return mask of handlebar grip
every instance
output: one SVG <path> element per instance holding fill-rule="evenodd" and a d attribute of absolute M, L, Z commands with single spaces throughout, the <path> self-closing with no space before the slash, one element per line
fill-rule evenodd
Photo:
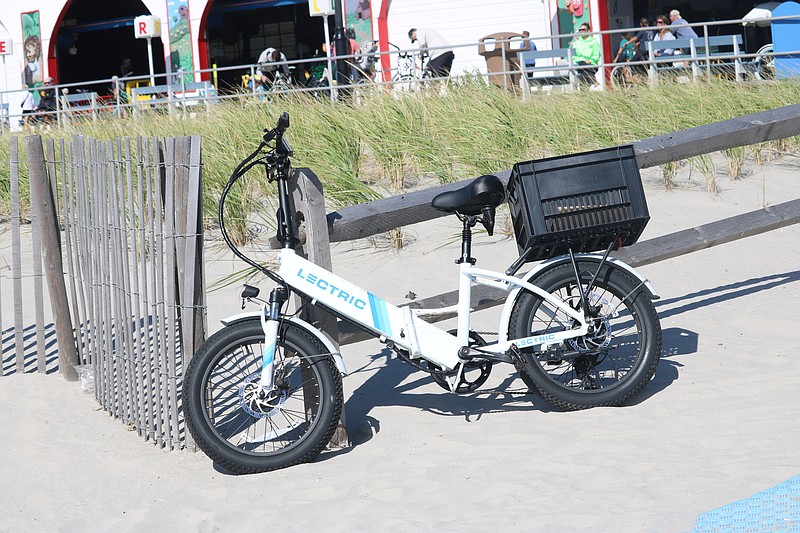
<path fill-rule="evenodd" d="M 289 128 L 290 122 L 289 115 L 287 112 L 283 112 L 279 118 L 278 120 L 277 127 L 279 130 L 284 131 Z"/>
<path fill-rule="evenodd" d="M 273 140 L 276 136 L 281 137 L 285 131 L 289 127 L 290 121 L 288 112 L 283 112 L 280 116 L 278 120 L 275 128 L 268 130 L 264 130 L 263 142 L 268 143 Z"/>

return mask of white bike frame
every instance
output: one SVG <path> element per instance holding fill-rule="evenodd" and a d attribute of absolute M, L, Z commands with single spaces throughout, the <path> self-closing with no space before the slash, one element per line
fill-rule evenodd
<path fill-rule="evenodd" d="M 473 284 L 488 286 L 509 292 L 516 288 L 527 290 L 538 295 L 578 324 L 574 329 L 516 339 L 508 339 L 480 348 L 490 354 L 504 354 L 514 345 L 520 348 L 537 346 L 541 348 L 587 334 L 589 326 L 582 314 L 551 294 L 520 278 L 478 268 L 468 262 L 460 263 L 458 303 L 453 307 L 431 310 L 395 306 L 298 255 L 291 249 L 285 248 L 280 251 L 279 274 L 290 287 L 312 299 L 312 304 L 319 303 L 336 314 L 354 322 L 371 331 L 382 340 L 392 342 L 406 350 L 412 358 L 423 358 L 449 371 L 455 369 L 462 360 L 458 355 L 461 348 L 469 345 L 471 292 Z M 423 320 L 419 315 L 446 314 L 455 311 L 458 315 L 457 333 L 453 335 Z"/>
<path fill-rule="evenodd" d="M 422 358 L 449 372 L 456 370 L 455 375 L 447 377 L 451 390 L 456 390 L 466 362 L 482 353 L 488 359 L 497 354 L 499 360 L 509 361 L 508 356 L 513 347 L 544 351 L 550 346 L 587 334 L 591 328 L 584 315 L 566 302 L 530 282 L 542 271 L 578 259 L 599 264 L 606 263 L 624 270 L 639 281 L 653 299 L 659 298 L 650 283 L 631 267 L 606 255 L 580 254 L 558 257 L 544 262 L 521 278 L 475 267 L 474 262 L 463 257 L 460 263 L 457 305 L 441 309 L 415 309 L 393 305 L 366 290 L 299 256 L 294 250 L 298 238 L 291 233 L 293 227 L 288 189 L 288 156 L 292 151 L 282 138 L 283 132 L 288 126 L 288 115 L 283 114 L 276 129 L 269 131 L 261 148 L 272 139 L 276 139 L 277 163 L 281 214 L 278 221 L 284 229 L 280 260 L 276 281 L 311 299 L 312 306 L 318 304 L 340 317 L 355 323 L 376 335 L 382 341 L 400 348 L 414 359 Z M 471 297 L 473 284 L 491 287 L 510 293 L 500 318 L 497 342 L 481 346 L 479 352 L 469 352 L 470 341 Z M 509 340 L 507 335 L 511 312 L 523 290 L 532 293 L 552 305 L 553 319 L 563 321 L 564 330 Z M 260 385 L 264 390 L 273 390 L 272 378 L 273 360 L 281 320 L 293 320 L 304 328 L 295 318 L 281 315 L 280 308 L 288 294 L 279 294 L 276 288 L 259 314 L 265 334 L 265 344 Z M 455 336 L 420 318 L 454 313 L 458 316 Z M 317 338 L 329 348 L 340 371 L 344 372 L 344 365 L 340 355 L 332 349 L 333 345 L 321 333 Z M 255 156 L 255 152 L 240 165 L 223 193 L 222 201 L 241 170 Z M 236 250 L 226 236 L 226 241 L 238 255 L 253 266 L 258 266 Z M 231 323 L 247 316 L 238 315 L 223 322 Z M 319 330 L 306 324 L 315 335 Z"/>

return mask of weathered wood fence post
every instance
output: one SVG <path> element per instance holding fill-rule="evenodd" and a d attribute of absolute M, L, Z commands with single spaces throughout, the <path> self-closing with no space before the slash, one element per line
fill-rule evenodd
<path fill-rule="evenodd" d="M 296 221 L 304 227 L 305 242 L 298 247 L 298 252 L 314 263 L 328 270 L 332 270 L 332 264 L 324 199 L 322 185 L 318 177 L 308 168 L 293 169 L 296 179 L 290 179 L 293 203 L 299 214 Z M 316 326 L 329 336 L 338 349 L 338 330 L 336 317 L 312 305 L 304 305 L 301 318 Z M 337 429 L 329 443 L 329 447 L 340 448 L 349 446 L 349 440 L 346 431 L 344 410 L 343 409 Z"/>
<path fill-rule="evenodd" d="M 175 173 L 176 201 L 180 200 L 176 214 L 177 233 L 180 237 L 177 243 L 178 272 L 182 333 L 182 345 L 185 349 L 184 367 L 205 339 L 207 330 L 206 319 L 205 284 L 203 262 L 203 243 L 204 233 L 202 216 L 201 157 L 201 138 L 197 136 L 176 138 L 176 164 Z"/>
<path fill-rule="evenodd" d="M 42 140 L 40 136 L 26 137 L 26 148 L 32 196 L 31 202 L 38 214 L 35 221 L 42 245 L 42 254 L 45 267 L 51 306 L 53 311 L 56 333 L 59 349 L 59 368 L 66 381 L 75 381 L 79 378 L 73 365 L 80 364 L 75 345 L 63 269 L 60 241 L 60 231 L 51 187 L 46 168 Z"/>

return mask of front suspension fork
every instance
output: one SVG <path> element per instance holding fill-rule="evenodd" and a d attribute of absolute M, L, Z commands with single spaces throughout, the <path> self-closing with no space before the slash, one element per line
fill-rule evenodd
<path fill-rule="evenodd" d="M 271 291 L 269 299 L 269 308 L 266 304 L 262 306 L 261 322 L 265 337 L 264 350 L 262 357 L 262 369 L 259 384 L 262 390 L 268 392 L 274 390 L 274 359 L 278 336 L 278 332 L 280 321 L 280 311 L 283 305 L 288 298 L 288 290 L 284 287 L 277 287 Z"/>

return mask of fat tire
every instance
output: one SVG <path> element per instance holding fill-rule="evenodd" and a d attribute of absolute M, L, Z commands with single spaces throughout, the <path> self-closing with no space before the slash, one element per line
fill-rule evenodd
<path fill-rule="evenodd" d="M 627 370 L 620 379 L 606 388 L 588 390 L 566 384 L 553 377 L 545 367 L 548 363 L 540 361 L 545 355 L 531 351 L 522 351 L 525 363 L 521 375 L 524 382 L 547 403 L 558 410 L 576 410 L 604 406 L 619 406 L 629 401 L 641 392 L 654 375 L 661 354 L 662 334 L 659 319 L 648 293 L 622 269 L 606 263 L 600 270 L 596 283 L 596 291 L 607 291 L 626 303 L 619 310 L 628 314 L 628 320 L 633 320 L 638 348 Z M 509 325 L 509 339 L 521 338 L 531 335 L 532 321 L 542 305 L 543 299 L 527 291 L 520 295 L 512 310 Z M 530 282 L 551 294 L 570 285 L 575 286 L 575 277 L 572 265 L 568 263 L 545 271 Z M 578 268 L 581 273 L 582 284 L 586 285 L 597 268 L 598 262 L 578 261 Z M 614 357 L 609 350 L 603 357 Z"/>
<path fill-rule="evenodd" d="M 318 387 L 318 402 L 314 418 L 297 432 L 303 434 L 284 448 L 261 453 L 244 449 L 228 441 L 213 424 L 206 409 L 207 384 L 217 366 L 231 360 L 231 354 L 239 348 L 253 344 L 263 344 L 264 335 L 260 320 L 248 320 L 229 325 L 208 338 L 194 356 L 186 370 L 183 386 L 184 411 L 187 429 L 197 444 L 212 460 L 232 472 L 246 474 L 270 471 L 312 461 L 326 446 L 337 427 L 343 404 L 343 392 L 341 378 L 330 355 L 322 343 L 308 332 L 289 322 L 285 322 L 280 326 L 276 358 L 277 363 L 280 350 L 290 350 L 306 364 Z M 236 381 L 252 374 L 250 370 L 244 370 L 229 380 L 227 399 L 241 386 Z M 235 356 L 242 359 L 230 368 L 250 367 L 260 369 L 260 353 L 256 357 L 259 362 L 245 361 L 240 350 Z M 238 405 L 228 417 L 252 417 L 238 403 L 225 406 L 230 413 L 233 405 Z"/>

